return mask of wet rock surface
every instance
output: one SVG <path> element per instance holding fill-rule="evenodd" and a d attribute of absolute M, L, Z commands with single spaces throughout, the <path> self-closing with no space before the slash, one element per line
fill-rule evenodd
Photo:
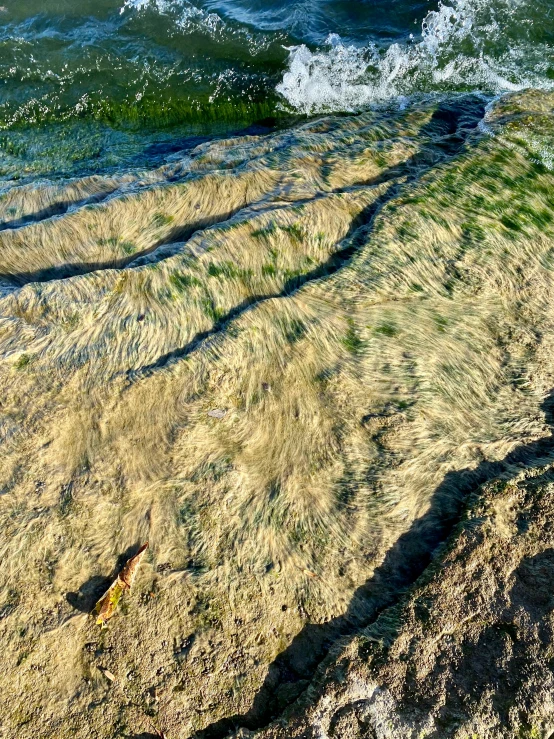
<path fill-rule="evenodd" d="M 153 172 L 17 187 L 8 192 L 0 247 L 0 446 L 0 644 L 7 669 L 0 675 L 0 722 L 8 737 L 103 739 L 135 736 L 399 737 L 548 736 L 551 699 L 551 485 L 554 310 L 553 96 L 530 91 L 505 97 L 488 108 L 478 96 L 308 122 L 284 132 L 202 143 Z M 103 632 L 87 613 L 144 541 L 151 543 L 132 590 Z"/>

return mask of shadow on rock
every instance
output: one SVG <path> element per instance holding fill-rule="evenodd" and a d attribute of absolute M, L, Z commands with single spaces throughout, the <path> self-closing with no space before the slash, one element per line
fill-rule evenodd
<path fill-rule="evenodd" d="M 82 584 L 77 592 L 68 592 L 66 595 L 67 602 L 75 609 L 85 613 L 90 613 L 99 599 L 111 584 L 111 578 L 103 576 L 94 576 Z"/>
<path fill-rule="evenodd" d="M 296 700 L 307 687 L 332 646 L 340 639 L 350 636 L 369 625 L 387 608 L 396 603 L 424 572 L 437 549 L 450 535 L 461 517 L 467 497 L 485 483 L 495 478 L 512 479 L 520 469 L 540 466 L 554 455 L 554 435 L 549 435 L 534 442 L 517 447 L 504 460 L 496 462 L 483 461 L 475 468 L 449 472 L 431 496 L 428 509 L 424 516 L 414 521 L 410 529 L 399 537 L 371 578 L 356 590 L 346 612 L 342 615 L 323 624 L 307 624 L 269 667 L 266 678 L 247 713 L 220 720 L 194 735 L 194 739 L 220 739 L 241 728 L 256 730 L 266 726 Z M 550 550 L 538 556 L 524 561 L 520 567 L 519 577 L 512 596 L 525 596 L 540 583 L 547 589 L 531 598 L 540 614 L 551 605 L 550 580 L 554 562 L 554 551 Z M 554 390 L 541 405 L 547 424 L 554 427 Z M 526 593 L 519 593 L 519 589 L 526 589 Z"/>
<path fill-rule="evenodd" d="M 108 576 L 95 575 L 82 584 L 77 592 L 70 592 L 66 593 L 66 600 L 72 607 L 79 611 L 86 613 L 90 613 L 98 601 L 111 585 L 123 568 L 126 562 L 138 552 L 141 544 L 133 544 L 126 549 L 118 558 L 112 574 Z"/>

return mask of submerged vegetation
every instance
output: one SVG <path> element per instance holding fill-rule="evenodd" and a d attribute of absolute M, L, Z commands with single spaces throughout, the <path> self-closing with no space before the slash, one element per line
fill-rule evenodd
<path fill-rule="evenodd" d="M 416 576 L 404 562 L 365 590 L 380 562 L 392 568 L 390 551 L 428 563 L 437 541 L 428 531 L 448 535 L 473 484 L 453 484 L 453 474 L 474 480 L 521 448 L 531 461 L 540 454 L 531 444 L 546 435 L 542 401 L 554 381 L 549 349 L 553 335 L 554 174 L 548 165 L 554 130 L 554 97 L 531 92 L 506 97 L 485 113 L 482 98 L 468 97 L 449 104 L 426 102 L 389 114 L 375 112 L 305 122 L 287 131 L 198 143 L 154 168 L 10 187 L 0 201 L 0 329 L 2 398 L 0 495 L 0 642 L 11 673 L 0 678 L 3 693 L 0 720 L 22 739 L 128 735 L 149 731 L 141 705 L 163 713 L 165 735 L 187 737 L 210 726 L 222 736 L 236 725 L 217 722 L 237 716 L 236 726 L 261 727 L 296 699 L 312 678 L 325 652 L 395 600 Z M 151 547 L 131 591 L 103 634 L 85 617 L 108 586 L 104 577 L 122 551 L 147 539 Z M 358 644 L 368 659 L 376 644 L 392 644 L 401 626 L 392 610 Z M 421 518 L 425 536 L 404 538 Z M 20 690 L 28 696 L 25 711 L 14 707 Z"/>

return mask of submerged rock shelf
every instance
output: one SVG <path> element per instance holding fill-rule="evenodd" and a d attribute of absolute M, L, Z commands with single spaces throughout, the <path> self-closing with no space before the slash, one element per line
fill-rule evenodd
<path fill-rule="evenodd" d="M 391 737 L 546 736 L 551 695 L 548 656 L 550 610 L 530 584 L 535 575 L 549 590 L 550 396 L 554 381 L 550 347 L 554 332 L 554 170 L 554 96 L 531 91 L 507 96 L 487 108 L 479 96 L 413 105 L 403 110 L 324 118 L 276 133 L 201 143 L 156 170 L 15 187 L 0 201 L 0 379 L 3 389 L 0 435 L 0 641 L 9 669 L 1 677 L 0 722 L 18 737 L 168 737 Z M 151 542 L 132 590 L 102 633 L 87 613 L 141 542 Z"/>

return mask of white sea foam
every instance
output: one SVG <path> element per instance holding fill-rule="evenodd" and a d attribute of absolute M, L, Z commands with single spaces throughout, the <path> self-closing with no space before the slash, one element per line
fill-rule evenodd
<path fill-rule="evenodd" d="M 142 11 L 150 8 L 155 10 L 159 13 L 165 15 L 170 15 L 173 19 L 176 25 L 185 31 L 189 31 L 194 27 L 202 26 L 203 29 L 213 33 L 225 25 L 222 19 L 215 13 L 207 13 L 189 2 L 180 0 L 126 0 L 119 13 L 124 13 L 126 9 L 132 9 L 138 11 Z"/>
<path fill-rule="evenodd" d="M 261 34 L 254 35 L 245 27 L 231 26 L 215 12 L 210 12 L 198 7 L 187 0 L 126 0 L 120 10 L 121 15 L 129 10 L 142 11 L 152 10 L 171 19 L 176 29 L 183 33 L 202 33 L 217 40 L 221 37 L 228 39 L 233 37 L 244 45 L 252 55 L 266 49 L 269 43 L 269 38 Z"/>
<path fill-rule="evenodd" d="M 362 48 L 344 44 L 336 34 L 330 35 L 323 50 L 312 51 L 305 45 L 290 47 L 289 66 L 277 90 L 294 109 L 308 114 L 325 111 L 356 111 L 372 103 L 385 101 L 419 92 L 450 90 L 479 90 L 497 93 L 530 87 L 553 88 L 553 82 L 546 77 L 547 59 L 552 56 L 552 49 L 517 40 L 517 33 L 511 39 L 507 30 L 524 22 L 525 1 L 519 0 L 450 0 L 451 5 L 441 4 L 438 10 L 430 12 L 423 21 L 420 37 L 404 44 L 394 43 L 384 50 L 371 43 Z"/>

